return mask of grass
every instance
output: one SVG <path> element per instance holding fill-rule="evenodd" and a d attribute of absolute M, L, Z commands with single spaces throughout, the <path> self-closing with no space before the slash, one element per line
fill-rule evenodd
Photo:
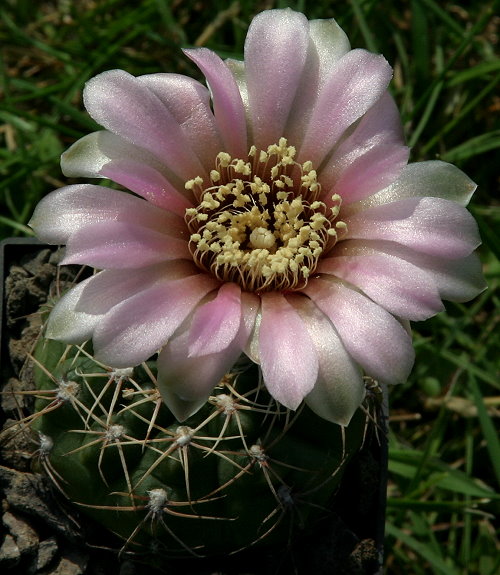
<path fill-rule="evenodd" d="M 224 56 L 241 57 L 246 30 L 253 14 L 265 8 L 289 6 L 304 11 L 310 17 L 335 17 L 350 37 L 353 47 L 365 47 L 384 54 L 395 70 L 392 90 L 400 108 L 413 161 L 438 158 L 456 163 L 480 185 L 470 207 L 479 224 L 483 240 L 481 254 L 489 289 L 470 304 L 448 304 L 446 312 L 429 321 L 414 325 L 417 360 L 409 382 L 392 390 L 386 560 L 387 574 L 465 574 L 494 575 L 500 571 L 500 544 L 498 518 L 500 510 L 500 445 L 498 429 L 500 410 L 500 380 L 498 376 L 500 255 L 498 181 L 500 134 L 498 93 L 500 61 L 495 55 L 500 18 L 495 14 L 493 0 L 454 3 L 431 0 L 389 0 L 382 5 L 374 0 L 331 1 L 301 2 L 263 1 L 215 2 L 206 3 L 195 0 L 146 0 L 136 3 L 114 0 L 51 1 L 6 0 L 0 9 L 0 139 L 0 237 L 31 234 L 26 223 L 41 196 L 65 183 L 58 166 L 60 153 L 77 138 L 96 128 L 81 107 L 81 91 L 86 79 L 108 68 L 124 68 L 135 75 L 166 70 L 200 77 L 195 67 L 180 54 L 180 47 L 204 45 Z"/>

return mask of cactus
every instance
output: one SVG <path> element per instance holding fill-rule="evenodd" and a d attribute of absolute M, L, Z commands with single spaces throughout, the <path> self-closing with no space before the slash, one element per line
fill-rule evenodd
<path fill-rule="evenodd" d="M 115 370 L 98 362 L 93 356 L 91 344 L 69 345 L 41 337 L 31 357 L 35 385 L 33 413 L 24 420 L 38 435 L 37 464 L 50 478 L 61 493 L 82 511 L 122 538 L 121 553 L 131 554 L 155 552 L 167 557 L 208 556 L 234 553 L 255 546 L 285 547 L 297 532 L 309 528 L 327 513 L 349 460 L 362 446 L 378 400 L 371 391 L 367 393 L 367 405 L 358 410 L 347 428 L 330 423 L 316 415 L 305 405 L 293 413 L 273 400 L 261 384 L 258 366 L 242 360 L 223 378 L 204 407 L 182 424 L 178 423 L 162 401 L 156 385 L 154 358 L 134 368 Z"/>

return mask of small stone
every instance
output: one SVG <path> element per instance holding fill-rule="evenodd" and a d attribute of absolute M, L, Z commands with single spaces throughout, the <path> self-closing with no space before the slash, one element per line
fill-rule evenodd
<path fill-rule="evenodd" d="M 84 575 L 86 570 L 88 561 L 88 557 L 77 553 L 73 553 L 66 556 L 62 557 L 59 563 L 55 568 L 55 569 L 49 572 L 49 575 Z"/>
<path fill-rule="evenodd" d="M 5 497 L 10 509 L 42 520 L 64 538 L 73 542 L 81 542 L 82 537 L 79 531 L 75 527 L 75 522 L 61 508 L 51 494 L 48 479 L 42 475 L 20 472 L 0 465 L 0 487 L 4 488 Z"/>
<path fill-rule="evenodd" d="M 0 433 L 1 438 L 0 443 L 0 458 L 5 466 L 13 467 L 19 470 L 28 470 L 30 467 L 35 444 L 32 434 L 28 428 L 21 428 L 18 420 L 12 419 L 7 419 Z M 7 394 L 2 397 L 7 398 L 11 394 Z"/>
<path fill-rule="evenodd" d="M 43 270 L 48 264 L 52 253 L 52 249 L 37 249 L 35 254 L 31 253 L 25 258 L 21 262 L 22 268 L 27 271 L 33 276 L 37 276 L 42 275 L 40 268 Z"/>
<path fill-rule="evenodd" d="M 55 537 L 51 537 L 42 541 L 41 540 L 38 550 L 38 555 L 36 561 L 36 572 L 40 571 L 48 567 L 56 555 L 58 550 L 58 546 L 57 541 Z"/>
<path fill-rule="evenodd" d="M 378 573 L 380 568 L 380 555 L 375 543 L 372 539 L 365 539 L 360 541 L 352 552 L 349 558 L 349 570 L 348 572 L 354 575 L 362 575 L 366 573 Z"/>
<path fill-rule="evenodd" d="M 21 555 L 29 555 L 34 554 L 38 546 L 39 540 L 38 536 L 34 529 L 24 520 L 16 516 L 9 512 L 5 512 L 2 518 L 3 523 L 13 537 Z"/>
<path fill-rule="evenodd" d="M 20 562 L 21 554 L 17 545 L 11 534 L 7 534 L 0 548 L 0 566 L 11 568 L 16 566 Z"/>
<path fill-rule="evenodd" d="M 24 391 L 23 385 L 17 378 L 10 378 L 2 390 L 2 395 L 0 398 L 0 404 L 3 411 L 10 413 L 18 413 L 26 407 L 26 396 L 21 393 Z"/>

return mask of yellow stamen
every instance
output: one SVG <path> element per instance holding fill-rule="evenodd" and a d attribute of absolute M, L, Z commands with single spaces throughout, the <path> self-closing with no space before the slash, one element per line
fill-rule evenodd
<path fill-rule="evenodd" d="M 210 172 L 211 185 L 205 188 L 200 176 L 186 182 L 185 187 L 193 191 L 200 203 L 197 207 L 186 210 L 186 221 L 191 234 L 189 246 L 196 264 L 222 281 L 237 282 L 245 291 L 292 291 L 302 289 L 315 270 L 320 257 L 334 245 L 340 234 L 346 231 L 345 222 L 335 221 L 340 211 L 341 198 L 337 195 L 332 196 L 330 208 L 320 199 L 321 187 L 311 161 L 300 164 L 295 161 L 296 149 L 281 137 L 279 142 L 270 146 L 265 150 L 257 150 L 253 145 L 246 159 L 234 158 L 224 152 L 218 154 L 215 161 L 215 169 Z"/>

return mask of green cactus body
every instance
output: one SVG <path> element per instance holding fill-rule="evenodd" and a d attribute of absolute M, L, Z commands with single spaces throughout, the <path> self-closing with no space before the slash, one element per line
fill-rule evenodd
<path fill-rule="evenodd" d="M 277 404 L 259 383 L 258 367 L 251 365 L 227 376 L 204 407 L 182 425 L 176 421 L 162 401 L 155 385 L 154 361 L 130 370 L 113 371 L 93 360 L 91 346 L 78 347 L 42 339 L 34 355 L 37 398 L 32 426 L 38 432 L 41 443 L 39 460 L 62 492 L 83 511 L 123 538 L 125 550 L 137 551 L 150 549 L 152 542 L 170 556 L 226 554 L 256 545 L 286 545 L 294 531 L 312 524 L 324 515 L 339 484 L 345 465 L 360 448 L 367 423 L 366 413 L 360 409 L 346 429 L 317 417 L 306 406 L 294 413 Z"/>

